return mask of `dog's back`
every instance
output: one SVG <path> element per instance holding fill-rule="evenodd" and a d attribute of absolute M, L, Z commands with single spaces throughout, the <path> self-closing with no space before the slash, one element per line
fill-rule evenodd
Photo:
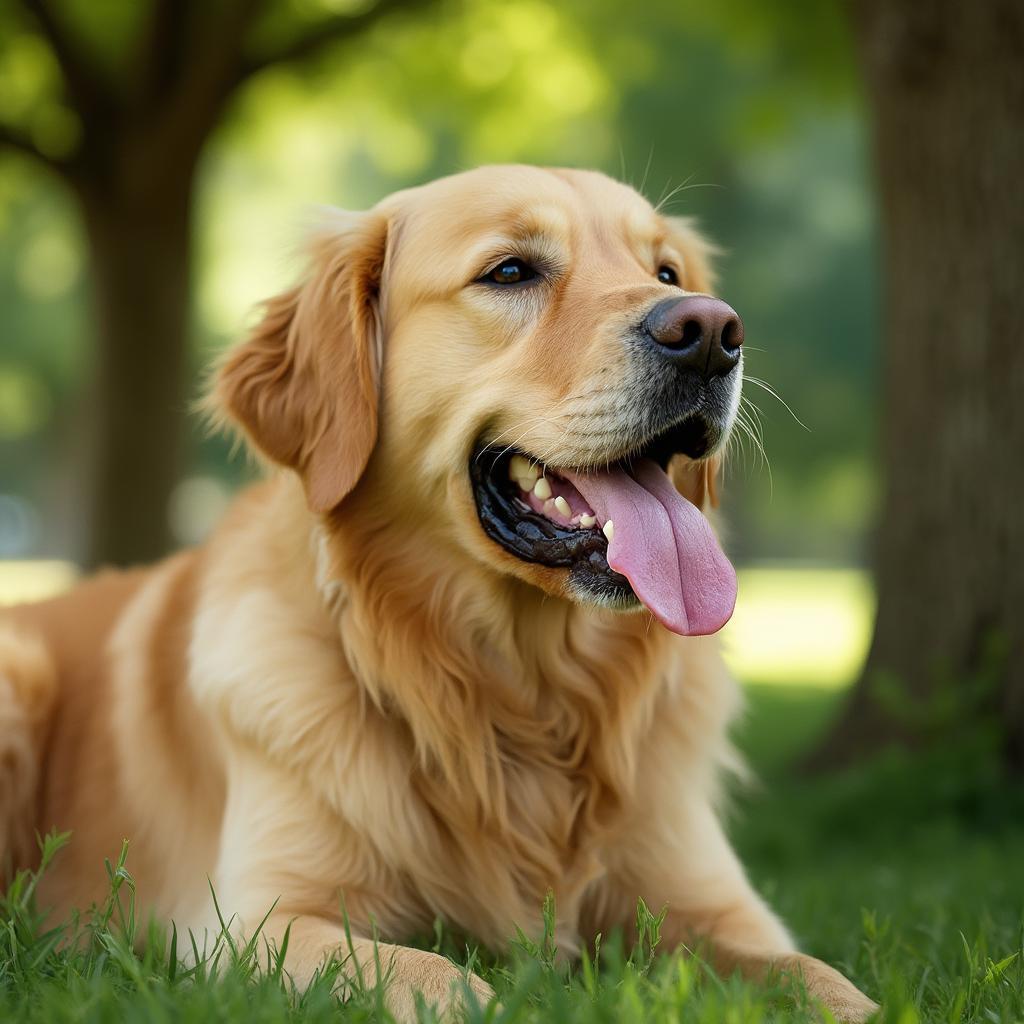
<path fill-rule="evenodd" d="M 145 572 L 105 572 L 60 596 L 46 601 L 8 608 L 0 612 L 0 765 L 0 842 L 6 870 L 32 866 L 37 855 L 35 832 L 46 828 L 56 805 L 69 810 L 88 789 L 70 784 L 87 765 L 90 772 L 110 767 L 110 738 L 102 735 L 107 724 L 103 709 L 109 706 L 109 678 L 104 666 L 109 635 L 121 612 L 142 583 Z M 78 818 L 87 808 L 76 808 Z"/>
<path fill-rule="evenodd" d="M 140 802 L 167 813 L 193 790 L 191 766 L 205 764 L 201 756 L 189 757 L 193 710 L 184 677 L 199 552 L 191 550 L 150 568 L 99 574 L 55 599 L 0 611 L 0 850 L 5 871 L 34 866 L 38 858 L 36 835 L 54 828 L 73 832 L 73 842 L 59 855 L 59 869 L 49 873 L 39 888 L 45 904 L 59 914 L 103 898 L 108 886 L 103 859 L 116 857 L 124 839 L 131 838 L 131 871 L 146 881 L 144 897 L 155 897 L 164 879 L 148 869 L 147 845 L 156 839 L 140 811 Z M 164 756 L 167 743 L 176 748 L 173 764 Z M 118 644 L 118 630 L 128 632 L 128 643 Z"/>

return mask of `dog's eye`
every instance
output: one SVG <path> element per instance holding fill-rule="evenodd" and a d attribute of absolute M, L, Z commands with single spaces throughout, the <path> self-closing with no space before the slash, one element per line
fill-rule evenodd
<path fill-rule="evenodd" d="M 657 279 L 662 283 L 674 286 L 678 284 L 678 276 L 675 270 L 671 266 L 663 265 L 657 270 Z"/>
<path fill-rule="evenodd" d="M 532 280 L 538 276 L 537 271 L 522 259 L 512 257 L 505 260 L 486 274 L 482 280 L 503 285 L 511 285 L 520 284 Z"/>

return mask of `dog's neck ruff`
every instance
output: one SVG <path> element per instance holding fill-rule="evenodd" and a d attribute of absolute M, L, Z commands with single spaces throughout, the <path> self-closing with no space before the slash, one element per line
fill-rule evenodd
<path fill-rule="evenodd" d="M 319 589 L 336 619 L 344 652 L 355 677 L 378 713 L 400 717 L 410 731 L 423 777 L 457 792 L 469 816 L 503 830 L 508 828 L 508 769 L 518 764 L 541 765 L 579 779 L 583 788 L 581 813 L 597 818 L 621 808 L 633 788 L 635 735 L 647 721 L 661 683 L 658 671 L 669 636 L 643 615 L 622 615 L 543 596 L 527 586 L 466 563 L 445 567 L 442 558 L 417 559 L 417 544 L 396 545 L 394 532 L 346 519 L 337 534 L 321 533 L 316 543 Z"/>

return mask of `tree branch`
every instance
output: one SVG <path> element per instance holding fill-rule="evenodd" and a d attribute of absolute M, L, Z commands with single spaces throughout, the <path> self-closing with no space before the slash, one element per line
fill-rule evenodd
<path fill-rule="evenodd" d="M 411 10 L 428 6 L 432 0 L 380 0 L 375 5 L 357 14 L 346 16 L 341 15 L 327 18 L 275 51 L 250 58 L 243 58 L 238 67 L 233 84 L 237 85 L 262 70 L 273 65 L 300 60 L 311 56 L 328 45 L 357 35 L 385 15 L 402 10 Z"/>
<path fill-rule="evenodd" d="M 87 55 L 77 41 L 55 17 L 47 0 L 21 0 L 22 6 L 32 17 L 49 43 L 53 54 L 63 75 L 69 99 L 85 120 L 96 111 L 111 106 L 113 98 L 101 70 Z"/>

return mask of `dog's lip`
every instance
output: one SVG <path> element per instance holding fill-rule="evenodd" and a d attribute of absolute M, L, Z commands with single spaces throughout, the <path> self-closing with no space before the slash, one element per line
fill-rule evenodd
<path fill-rule="evenodd" d="M 570 568 L 580 560 L 589 560 L 596 555 L 602 560 L 604 571 L 611 572 L 606 562 L 607 540 L 599 528 L 561 524 L 530 507 L 523 498 L 521 489 L 509 476 L 508 468 L 514 455 L 530 457 L 512 448 L 497 448 L 481 443 L 476 447 L 470 460 L 470 473 L 480 521 L 486 533 L 504 548 L 522 559 L 555 568 Z M 552 466 L 546 470 L 548 475 L 562 477 Z"/>

